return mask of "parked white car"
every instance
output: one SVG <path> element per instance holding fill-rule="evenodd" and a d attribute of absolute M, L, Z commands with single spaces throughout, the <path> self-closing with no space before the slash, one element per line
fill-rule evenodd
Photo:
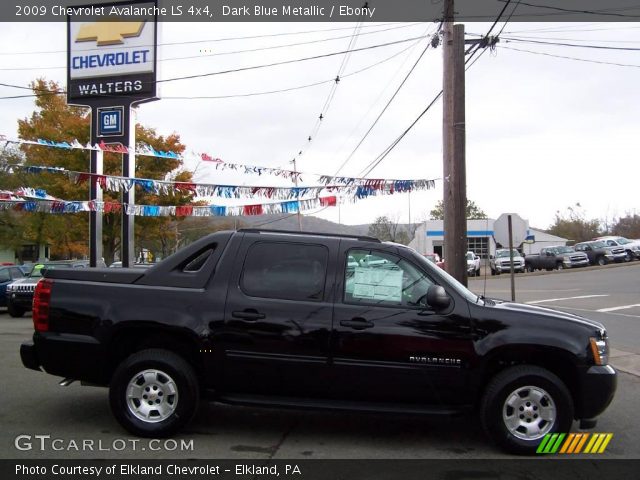
<path fill-rule="evenodd" d="M 480 257 L 471 251 L 466 252 L 467 272 L 468 276 L 478 276 L 480 273 Z"/>
<path fill-rule="evenodd" d="M 603 241 L 607 246 L 614 247 L 618 246 L 624 248 L 626 253 L 625 261 L 629 262 L 635 259 L 640 260 L 640 241 L 634 240 L 630 240 L 624 237 L 616 236 L 602 236 L 604 237 L 599 237 L 593 240 Z"/>

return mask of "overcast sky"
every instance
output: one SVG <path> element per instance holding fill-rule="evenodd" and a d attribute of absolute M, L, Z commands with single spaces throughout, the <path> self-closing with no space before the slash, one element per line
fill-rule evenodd
<path fill-rule="evenodd" d="M 547 228 L 553 221 L 555 212 L 579 201 L 589 218 L 608 218 L 638 211 L 639 162 L 640 52 L 505 42 L 506 37 L 535 38 L 544 41 L 640 48 L 640 23 L 512 23 L 506 26 L 500 45 L 563 56 L 633 65 L 637 67 L 590 63 L 498 48 L 483 55 L 467 72 L 466 96 L 467 134 L 467 195 L 493 218 L 505 212 L 517 212 L 534 227 Z M 333 175 L 365 133 L 425 47 L 427 40 L 351 53 L 343 71 L 347 74 L 384 60 L 388 61 L 340 81 L 319 131 L 310 145 L 306 141 L 330 92 L 332 83 L 270 95 L 220 99 L 173 99 L 169 97 L 243 94 L 294 87 L 335 78 L 344 59 L 340 56 L 263 69 L 163 84 L 160 91 L 162 100 L 140 106 L 137 120 L 163 134 L 178 132 L 188 149 L 222 158 L 226 162 L 291 168 L 289 161 L 304 147 L 297 166 L 300 171 Z M 289 23 L 164 23 L 159 30 L 159 43 L 209 41 L 159 47 L 159 79 L 261 64 L 345 50 L 349 44 L 355 24 Z M 66 78 L 66 24 L 5 24 L 0 25 L 0 82 L 25 86 L 38 76 L 65 84 Z M 356 177 L 410 124 L 440 90 L 442 83 L 442 48 L 429 49 L 376 127 L 340 173 Z M 374 178 L 419 179 L 442 178 L 442 104 L 440 100 L 370 175 Z M 424 219 L 442 195 L 442 180 L 436 182 L 436 190 L 368 199 L 340 207 L 341 223 L 368 223 L 383 213 L 409 222 L 409 201 L 412 221 Z M 435 24 L 365 24 L 356 40 L 356 48 L 419 36 L 436 30 Z M 0 99 L 0 135 L 17 136 L 17 120 L 31 115 L 34 99 Z M 193 164 L 198 182 L 283 185 L 282 179 L 215 172 L 207 163 Z M 335 38 L 330 41 L 252 52 L 210 56 L 219 53 Z M 224 38 L 310 31 L 319 32 L 241 40 L 213 41 Z M 468 23 L 468 33 L 485 33 L 490 24 Z M 338 208 L 329 208 L 318 215 L 338 222 Z M 26 92 L 0 86 L 0 96 L 20 95 Z M 196 57 L 180 61 L 173 57 Z"/>

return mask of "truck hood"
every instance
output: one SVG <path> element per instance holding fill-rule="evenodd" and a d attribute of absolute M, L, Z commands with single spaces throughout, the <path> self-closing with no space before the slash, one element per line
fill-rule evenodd
<path fill-rule="evenodd" d="M 596 321 L 588 319 L 578 315 L 551 308 L 532 305 L 509 302 L 498 300 L 492 300 L 496 302 L 496 305 L 491 307 L 501 310 L 510 311 L 525 314 L 529 316 L 534 315 L 543 316 L 547 318 L 552 317 L 562 321 L 570 322 L 593 328 L 595 330 L 604 330 L 605 328 L 602 324 Z"/>
<path fill-rule="evenodd" d="M 26 285 L 35 284 L 43 277 L 26 277 L 19 279 L 12 282 L 12 285 L 19 285 L 17 284 Z"/>

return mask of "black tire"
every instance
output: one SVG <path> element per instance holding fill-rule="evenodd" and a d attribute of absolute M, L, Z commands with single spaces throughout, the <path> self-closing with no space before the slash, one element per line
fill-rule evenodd
<path fill-rule="evenodd" d="M 545 369 L 536 366 L 522 365 L 508 368 L 499 373 L 491 380 L 484 393 L 481 403 L 481 412 L 482 426 L 489 437 L 502 448 L 510 453 L 523 454 L 533 454 L 547 433 L 566 433 L 570 431 L 573 420 L 574 410 L 572 398 L 566 386 L 556 375 Z M 505 403 L 520 389 L 521 394 L 529 391 L 527 387 L 543 390 L 546 395 L 541 397 L 539 410 L 534 401 L 528 412 L 524 411 L 522 416 Z M 505 417 L 514 414 L 531 422 L 532 426 L 538 427 L 545 433 L 536 438 L 526 438 L 526 432 L 518 432 L 524 438 L 520 438 L 507 428 Z M 544 422 L 541 416 L 533 418 L 525 415 L 535 415 L 536 411 L 541 412 L 551 401 L 555 408 L 555 419 L 551 422 Z M 526 430 L 525 426 L 519 426 L 516 430 L 521 428 Z M 519 419 L 513 419 L 517 422 L 522 423 Z M 522 396 L 515 401 L 521 401 Z"/>
<path fill-rule="evenodd" d="M 597 266 L 598 265 L 603 266 L 607 264 L 608 263 L 606 258 L 603 256 L 601 256 L 596 259 Z"/>
<path fill-rule="evenodd" d="M 558 264 L 557 262 L 556 269 L 559 270 L 563 270 L 564 268 L 564 267 L 563 263 L 559 262 Z"/>
<path fill-rule="evenodd" d="M 481 271 L 479 267 L 476 271 L 475 269 L 475 275 L 473 276 L 480 276 L 480 273 Z"/>
<path fill-rule="evenodd" d="M 494 276 L 496 275 L 496 271 L 493 269 L 491 269 L 491 275 Z"/>
<path fill-rule="evenodd" d="M 26 311 L 25 309 L 18 307 L 17 307 L 11 303 L 8 303 L 7 308 L 8 308 L 8 312 L 11 317 L 18 318 L 23 317 Z"/>
<path fill-rule="evenodd" d="M 533 273 L 535 270 L 532 264 L 527 264 L 525 268 L 525 271 L 531 273 Z"/>
<path fill-rule="evenodd" d="M 626 254 L 624 261 L 626 262 L 630 262 L 633 261 L 634 257 L 633 253 L 629 250 L 628 251 L 627 249 Z"/>
<path fill-rule="evenodd" d="M 199 399 L 199 385 L 197 377 L 191 365 L 181 357 L 170 351 L 158 349 L 149 349 L 132 354 L 117 367 L 110 384 L 109 397 L 111 409 L 118 422 L 127 430 L 137 436 L 159 438 L 170 436 L 186 425 L 196 415 Z M 141 401 L 127 398 L 127 392 L 130 384 L 134 384 L 137 376 L 140 393 L 149 392 L 146 402 L 151 399 L 149 403 L 157 414 L 155 416 L 150 413 L 147 421 L 140 418 L 132 411 L 148 407 Z M 148 384 L 147 377 L 142 377 L 142 372 L 154 372 L 147 374 L 155 385 L 144 387 Z M 162 408 L 170 411 L 163 420 L 160 412 Z M 176 391 L 175 395 L 160 393 L 166 390 Z"/>

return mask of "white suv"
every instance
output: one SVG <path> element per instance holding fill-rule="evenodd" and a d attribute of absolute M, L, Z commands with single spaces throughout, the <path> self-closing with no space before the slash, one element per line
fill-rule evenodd
<path fill-rule="evenodd" d="M 626 255 L 625 261 L 629 262 L 635 259 L 640 259 L 640 241 L 626 239 L 625 237 L 615 236 L 605 236 L 594 239 L 595 240 L 603 241 L 607 246 L 611 246 L 613 247 L 617 246 L 621 247 L 625 249 Z"/>

